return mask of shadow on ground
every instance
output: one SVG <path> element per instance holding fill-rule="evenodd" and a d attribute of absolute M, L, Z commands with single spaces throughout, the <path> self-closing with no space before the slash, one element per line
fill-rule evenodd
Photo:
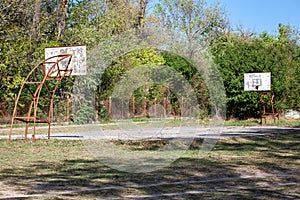
<path fill-rule="evenodd" d="M 101 199 L 105 198 L 136 199 L 201 199 L 205 198 L 224 199 L 266 199 L 295 199 L 300 198 L 299 189 L 299 168 L 300 132 L 292 132 L 255 137 L 237 138 L 220 140 L 208 157 L 201 159 L 197 158 L 197 153 L 201 146 L 201 140 L 194 141 L 189 151 L 181 158 L 177 160 L 168 167 L 149 173 L 128 173 L 115 170 L 104 165 L 89 155 L 80 141 L 39 141 L 35 144 L 27 142 L 15 141 L 10 144 L 1 142 L 0 183 L 0 198 L 31 199 Z"/>

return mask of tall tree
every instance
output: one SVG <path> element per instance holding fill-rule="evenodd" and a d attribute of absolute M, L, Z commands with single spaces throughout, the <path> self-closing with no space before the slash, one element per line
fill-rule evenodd
<path fill-rule="evenodd" d="M 178 35 L 181 36 L 183 41 L 186 41 L 189 50 L 188 54 L 192 57 L 193 53 L 204 45 L 210 43 L 214 40 L 219 36 L 223 34 L 228 27 L 229 23 L 227 19 L 226 12 L 219 4 L 210 5 L 209 6 L 205 0 L 163 0 L 155 5 L 155 12 L 164 26 L 174 32 L 179 33 Z"/>

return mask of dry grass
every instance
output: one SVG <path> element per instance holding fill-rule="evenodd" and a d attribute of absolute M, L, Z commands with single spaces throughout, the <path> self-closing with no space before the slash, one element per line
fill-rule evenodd
<path fill-rule="evenodd" d="M 4 140 L 0 141 L 0 199 L 11 196 L 28 199 L 131 199 L 145 198 L 150 199 L 197 199 L 201 198 L 226 199 L 295 199 L 300 198 L 299 190 L 300 150 L 300 133 L 292 132 L 279 135 L 269 135 L 258 137 L 223 139 L 219 141 L 212 152 L 207 157 L 200 159 L 198 155 L 202 140 L 194 141 L 189 149 L 182 157 L 163 169 L 147 173 L 130 173 L 122 172 L 109 168 L 89 154 L 81 141 L 53 140 L 39 140 L 34 143 L 22 140 L 16 140 L 9 143 Z M 131 141 L 127 142 L 115 142 L 115 144 L 133 151 L 148 151 L 155 150 L 165 145 L 168 141 L 153 142 L 147 141 Z"/>

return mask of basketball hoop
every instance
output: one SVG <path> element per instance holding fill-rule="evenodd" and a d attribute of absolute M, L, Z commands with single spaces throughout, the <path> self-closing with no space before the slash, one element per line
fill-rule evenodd
<path fill-rule="evenodd" d="M 271 74 L 272 73 L 269 72 L 265 73 L 248 73 L 244 74 L 244 91 L 256 91 L 261 92 L 260 96 L 260 100 L 261 124 L 263 124 L 263 118 L 265 122 L 266 125 L 266 120 L 267 116 L 271 115 L 273 118 L 275 124 L 275 117 L 279 118 L 279 115 L 274 106 L 275 102 L 275 96 L 273 92 L 269 93 L 270 90 L 271 92 Z M 264 100 L 267 98 L 269 100 Z"/>
<path fill-rule="evenodd" d="M 50 125 L 53 120 L 53 103 L 56 91 L 62 79 L 67 76 L 74 75 L 81 75 L 86 73 L 86 57 L 85 46 L 81 46 L 79 47 L 67 47 L 47 48 L 45 51 L 45 60 L 41 62 L 32 69 L 27 76 L 24 81 L 15 100 L 15 104 L 12 118 L 9 136 L 9 140 L 11 140 L 13 125 L 16 120 L 26 123 L 25 132 L 25 139 L 27 138 L 29 123 L 33 123 L 33 130 L 32 141 L 35 141 L 36 129 L 36 123 L 48 123 L 48 139 L 50 139 Z M 30 102 L 27 102 L 24 107 L 20 107 L 19 102 L 22 94 L 24 93 L 31 97 Z M 47 102 L 43 104 L 49 106 L 45 109 L 41 109 L 41 98 Z M 38 108 L 47 113 L 41 117 L 38 112 Z M 22 111 L 27 108 L 27 113 Z"/>

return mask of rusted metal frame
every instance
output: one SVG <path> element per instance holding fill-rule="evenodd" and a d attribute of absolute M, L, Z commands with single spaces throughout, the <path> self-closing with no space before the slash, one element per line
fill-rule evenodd
<path fill-rule="evenodd" d="M 275 96 L 273 92 L 272 93 L 271 103 L 270 101 L 273 115 L 274 125 L 276 120 L 275 118 L 277 117 L 279 121 L 279 116 L 278 109 L 276 112 L 274 107 L 275 105 L 274 106 L 275 102 Z"/>
<path fill-rule="evenodd" d="M 26 123 L 25 132 L 25 139 L 27 139 L 29 125 L 30 119 L 32 108 L 32 107 L 34 104 L 34 100 L 35 100 L 33 96 L 33 100 L 32 98 L 31 103 L 28 111 Z"/>
<path fill-rule="evenodd" d="M 14 121 L 16 117 L 17 111 L 17 107 L 19 99 L 25 84 L 31 75 L 35 70 L 37 68 L 40 66 L 40 63 L 34 67 L 29 73 L 23 82 L 17 97 L 15 100 L 15 104 L 13 113 L 12 118 L 10 129 L 9 137 L 9 141 L 11 140 L 12 130 Z M 28 125 L 26 122 L 26 126 L 28 130 Z M 26 136 L 26 131 L 25 134 Z"/>
<path fill-rule="evenodd" d="M 261 124 L 263 124 L 263 118 L 265 122 L 266 125 L 266 122 L 268 114 L 272 115 L 273 121 L 274 119 L 274 125 L 276 121 L 276 116 L 279 120 L 279 113 L 277 112 L 275 112 L 274 106 L 275 100 L 275 96 L 273 92 L 272 92 L 270 100 L 269 99 L 270 96 L 269 96 L 268 92 L 264 92 L 266 93 L 262 93 L 260 98 L 261 110 L 262 110 L 261 117 Z M 271 106 L 271 113 L 268 113 L 266 109 L 266 106 L 269 105 Z M 262 98 L 266 96 L 268 99 L 268 100 L 266 103 Z"/>
<path fill-rule="evenodd" d="M 27 120 L 25 121 L 26 125 L 25 130 L 25 139 L 27 139 L 28 131 L 28 125 L 30 121 L 31 123 L 31 117 L 32 107 L 34 104 L 34 113 L 36 108 L 37 110 L 38 103 L 36 102 L 37 98 L 36 95 L 38 90 L 40 90 L 39 93 L 42 90 L 43 86 L 45 87 L 49 94 L 50 96 L 51 94 L 46 84 L 42 84 L 42 82 L 27 82 L 27 84 L 25 84 L 25 88 L 28 90 L 32 97 L 31 103 L 29 108 L 27 116 Z M 39 85 L 36 89 L 35 93 L 32 92 L 28 85 L 29 84 L 37 84 L 35 83 L 39 83 Z M 37 120 L 36 122 L 37 117 L 36 114 L 34 114 L 33 121 L 34 119 L 36 124 Z M 19 119 L 21 118 L 17 118 L 21 121 L 23 121 Z M 35 130 L 35 125 L 34 127 L 34 132 Z M 39 98 L 41 98 L 40 96 Z M 34 141 L 34 138 L 33 139 Z"/>
<path fill-rule="evenodd" d="M 35 141 L 36 129 L 37 114 L 37 110 L 40 96 L 41 90 L 42 90 L 44 81 L 40 84 L 39 84 L 38 88 L 37 88 L 35 93 L 34 96 L 35 94 L 33 101 L 34 107 L 34 111 L 33 126 L 33 132 L 32 139 L 33 143 Z"/>
<path fill-rule="evenodd" d="M 65 55 L 59 55 L 56 57 L 62 57 L 53 64 L 46 75 L 44 77 L 41 84 L 40 84 L 38 88 L 40 88 L 36 91 L 37 93 L 37 98 L 35 104 L 36 102 L 34 109 L 34 129 L 32 137 L 32 141 L 34 142 L 35 141 L 36 127 L 36 121 L 38 104 L 40 96 L 40 93 L 42 89 L 42 87 L 49 76 L 51 76 L 52 73 L 53 75 L 53 68 L 58 67 L 58 72 L 59 70 L 59 68 L 58 63 L 65 59 L 69 57 L 72 57 L 72 54 L 67 54 Z M 48 139 L 50 139 L 50 126 L 51 118 L 49 118 L 52 112 L 54 95 L 59 83 L 60 83 L 63 77 L 60 77 L 62 78 L 58 81 L 57 82 L 54 89 L 52 93 L 52 97 L 50 101 L 50 106 L 49 110 L 47 123 L 48 125 Z M 69 66 L 70 62 L 68 62 L 67 67 Z"/>
<path fill-rule="evenodd" d="M 61 77 L 60 71 L 61 71 L 57 62 L 57 66 L 59 78 L 57 81 L 54 89 L 51 96 L 50 105 L 48 115 L 48 122 L 49 120 L 48 127 L 48 139 L 50 139 L 50 123 L 52 122 L 53 118 L 53 105 L 56 89 L 57 91 L 58 86 L 62 79 L 66 76 L 66 71 Z M 69 63 L 68 61 L 67 67 L 69 66 L 71 59 L 70 57 Z M 72 69 L 69 69 L 70 73 L 72 72 Z M 69 57 L 68 55 L 66 58 Z M 72 56 L 73 55 L 69 56 L 72 57 Z"/>
<path fill-rule="evenodd" d="M 28 129 L 28 122 L 29 124 L 31 113 L 30 115 L 33 103 L 34 95 L 30 89 L 28 87 L 26 82 L 24 89 L 25 87 L 29 92 L 32 98 L 29 108 L 27 115 L 28 116 L 20 119 L 20 117 L 15 116 L 15 118 L 26 123 L 25 130 L 25 139 L 27 139 Z M 16 103 L 18 103 L 17 101 Z"/>
<path fill-rule="evenodd" d="M 48 139 L 50 139 L 50 123 L 52 122 L 53 118 L 53 104 L 55 96 L 55 91 L 57 90 L 58 86 L 63 78 L 66 76 L 64 75 L 59 77 L 61 78 L 58 80 L 57 80 L 54 90 L 53 90 L 50 102 L 49 110 L 48 115 L 48 122 L 49 120 L 48 127 Z"/>
<path fill-rule="evenodd" d="M 25 85 L 30 84 L 35 84 L 40 83 L 33 94 L 31 90 L 26 86 L 27 90 L 28 89 L 32 96 L 32 100 L 29 109 L 27 116 L 27 121 L 25 117 L 20 118 L 21 121 L 25 121 L 26 123 L 25 134 L 25 138 L 27 138 L 28 128 L 28 124 L 31 120 L 30 121 L 31 117 L 32 106 L 34 106 L 34 114 L 33 118 L 34 128 L 34 132 L 32 137 L 32 141 L 35 141 L 36 126 L 37 120 L 36 116 L 37 114 L 38 102 L 40 97 L 40 93 L 44 85 L 50 96 L 52 94 L 50 105 L 51 103 L 50 110 L 53 106 L 53 102 L 55 91 L 58 87 L 58 83 L 61 82 L 62 78 L 66 76 L 67 75 L 65 74 L 70 72 L 69 76 L 73 70 L 67 69 L 70 63 L 72 56 L 72 54 L 62 54 L 64 55 L 53 56 L 41 62 L 32 69 L 27 76 L 23 82 L 17 97 L 15 100 L 15 104 L 11 123 L 9 137 L 9 141 L 11 140 L 12 130 L 15 118 L 16 119 L 18 119 L 17 114 L 17 107 L 19 99 Z M 45 81 L 51 76 L 51 70 L 61 61 L 67 58 L 70 57 L 70 59 L 67 65 L 66 70 L 61 71 L 65 71 L 64 75 L 59 77 L 57 84 L 56 84 L 54 92 L 51 94 L 49 88 L 45 85 Z M 29 77 L 33 74 L 32 73 L 40 66 L 41 66 L 44 77 L 42 82 L 28 82 Z M 50 69 L 46 75 L 45 71 L 44 64 L 48 64 L 50 63 L 54 63 Z M 50 124 L 51 118 L 48 118 L 47 122 L 48 124 L 48 139 L 50 136 Z M 58 57 L 63 57 L 55 62 L 46 62 L 49 60 Z M 59 70 L 59 65 L 58 68 Z"/>
<path fill-rule="evenodd" d="M 58 73 L 58 77 L 61 77 L 60 71 L 61 73 L 59 63 L 57 63 L 57 68 L 58 72 L 56 73 Z"/>
<path fill-rule="evenodd" d="M 28 85 L 28 82 L 27 84 L 26 82 L 25 87 L 33 98 L 34 96 L 33 97 L 34 94 L 31 90 Z"/>
<path fill-rule="evenodd" d="M 52 94 L 49 89 L 47 85 L 44 83 L 44 87 L 47 91 L 50 97 Z"/>
<path fill-rule="evenodd" d="M 265 121 L 265 125 L 266 123 L 267 114 L 266 109 L 266 103 L 263 98 L 269 94 L 266 92 L 264 92 L 261 94 L 260 101 L 262 111 L 261 116 L 261 125 L 263 125 L 263 120 Z"/>
<path fill-rule="evenodd" d="M 69 57 L 72 58 L 73 55 L 71 54 L 62 54 L 60 55 L 51 57 L 45 60 L 46 61 L 56 57 L 63 57 L 61 58 L 55 62 L 49 70 L 47 75 L 45 76 L 49 78 L 50 76 L 51 78 L 51 75 L 57 72 L 58 70 L 59 72 L 59 68 L 58 63 L 65 59 Z M 58 69 L 54 71 L 52 71 L 53 69 L 53 67 L 54 69 L 57 64 L 58 68 Z M 71 59 L 70 59 L 67 65 L 67 67 L 69 66 Z M 63 71 L 62 69 L 61 71 Z"/>

